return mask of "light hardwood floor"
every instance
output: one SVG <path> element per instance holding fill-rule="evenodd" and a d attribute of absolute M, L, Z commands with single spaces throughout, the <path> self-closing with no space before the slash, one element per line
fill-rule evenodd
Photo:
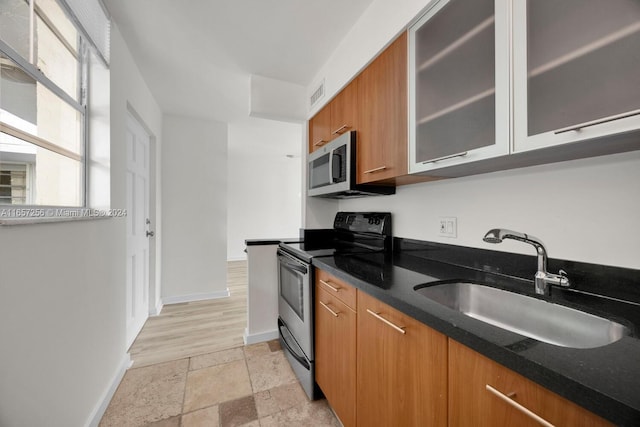
<path fill-rule="evenodd" d="M 243 334 L 246 327 L 247 315 L 247 270 L 246 261 L 232 261 L 228 262 L 227 283 L 230 293 L 230 298 L 166 305 L 160 315 L 148 319 L 140 333 L 130 348 L 130 353 L 135 367 L 139 367 L 213 352 L 243 346 Z"/>

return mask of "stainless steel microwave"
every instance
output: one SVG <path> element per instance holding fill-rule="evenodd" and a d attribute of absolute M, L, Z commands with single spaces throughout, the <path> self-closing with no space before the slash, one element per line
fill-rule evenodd
<path fill-rule="evenodd" d="M 308 195 L 329 198 L 352 198 L 375 195 L 386 195 L 395 193 L 395 186 L 389 186 L 366 184 L 356 184 L 356 131 L 349 131 L 311 153 L 308 158 Z"/>

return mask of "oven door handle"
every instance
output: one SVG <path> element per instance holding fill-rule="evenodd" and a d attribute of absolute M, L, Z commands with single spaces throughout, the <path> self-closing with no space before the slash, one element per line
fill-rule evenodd
<path fill-rule="evenodd" d="M 281 319 L 278 319 L 278 325 L 281 338 L 287 348 L 289 352 L 305 369 L 309 370 L 310 366 L 305 357 L 298 354 L 287 340 L 287 335 L 292 337 L 292 336 L 288 329 L 284 324 Z"/>
<path fill-rule="evenodd" d="M 303 267 L 293 264 L 287 263 L 286 261 L 282 261 L 283 264 L 285 268 L 298 272 L 302 274 L 307 274 L 307 269 Z"/>
<path fill-rule="evenodd" d="M 301 265 L 293 263 L 288 261 L 287 257 L 284 255 L 279 253 L 278 256 L 279 260 L 283 265 L 286 268 L 296 272 L 306 275 L 308 272 L 307 268 Z"/>

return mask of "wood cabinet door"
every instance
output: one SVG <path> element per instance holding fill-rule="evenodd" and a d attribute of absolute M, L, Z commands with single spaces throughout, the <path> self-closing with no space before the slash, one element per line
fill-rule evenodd
<path fill-rule="evenodd" d="M 317 112 L 316 115 L 309 120 L 309 154 L 331 140 L 330 124 L 331 111 L 330 106 L 327 105 Z"/>
<path fill-rule="evenodd" d="M 370 296 L 358 290 L 357 339 L 357 424 L 362 427 L 379 426 L 433 426 L 447 426 L 447 338 L 412 318 L 403 314 Z"/>
<path fill-rule="evenodd" d="M 543 425 L 553 425 L 567 427 L 590 427 L 613 426 L 609 422 L 559 396 L 453 340 L 449 339 L 449 427 L 468 427 L 539 427 Z"/>
<path fill-rule="evenodd" d="M 344 88 L 330 103 L 331 117 L 331 140 L 348 131 L 357 130 L 357 104 L 358 84 L 356 79 Z"/>
<path fill-rule="evenodd" d="M 343 303 L 335 296 L 330 294 L 317 284 L 316 289 L 315 320 L 315 350 L 316 382 L 322 390 L 329 403 L 345 427 L 352 427 L 356 425 L 356 312 Z"/>
<path fill-rule="evenodd" d="M 405 31 L 358 76 L 358 124 L 357 147 L 357 182 L 362 183 L 386 180 L 407 174 L 407 102 L 407 36 Z"/>

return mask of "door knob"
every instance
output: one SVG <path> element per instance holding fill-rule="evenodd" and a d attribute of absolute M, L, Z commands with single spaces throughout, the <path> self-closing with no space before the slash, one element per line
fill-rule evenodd
<path fill-rule="evenodd" d="M 154 231 L 146 231 L 146 237 L 154 237 L 155 234 Z"/>

